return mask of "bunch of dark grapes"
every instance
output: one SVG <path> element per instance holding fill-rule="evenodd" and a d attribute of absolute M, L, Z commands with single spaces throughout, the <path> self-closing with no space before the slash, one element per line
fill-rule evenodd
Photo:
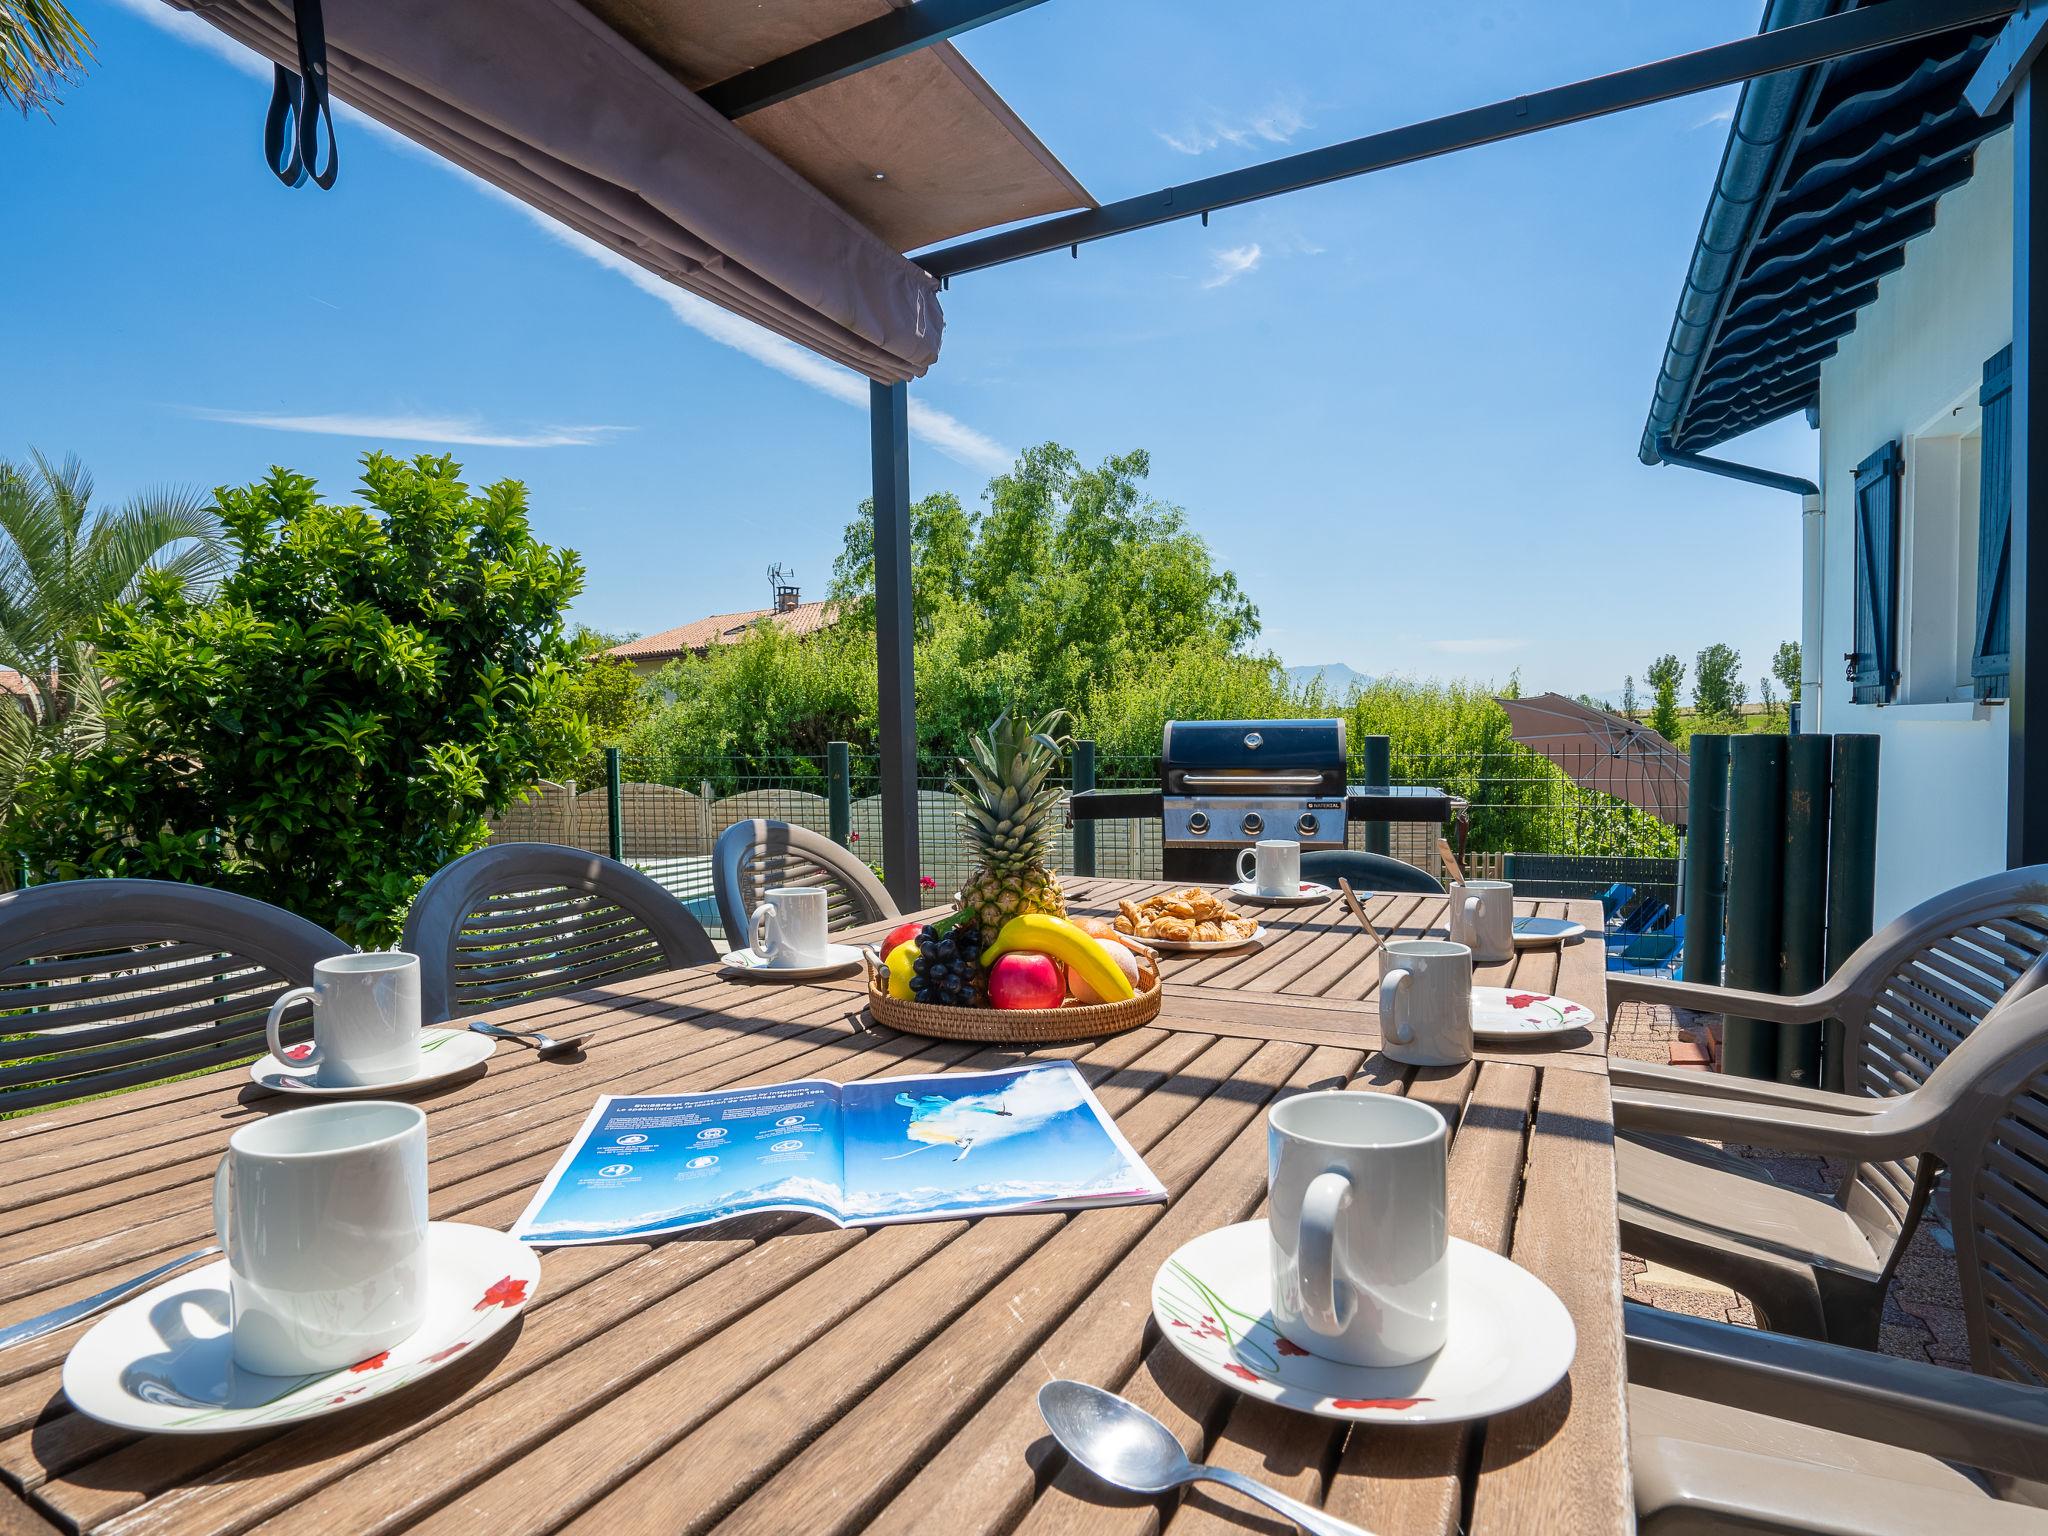
<path fill-rule="evenodd" d="M 929 924 L 917 935 L 918 955 L 912 967 L 912 995 L 918 1002 L 961 1007 L 986 1006 L 986 979 L 978 960 L 983 944 L 979 929 L 964 922 L 942 933 Z"/>

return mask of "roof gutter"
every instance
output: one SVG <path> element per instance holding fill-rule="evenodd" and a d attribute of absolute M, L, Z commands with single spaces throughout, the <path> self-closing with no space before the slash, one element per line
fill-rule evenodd
<path fill-rule="evenodd" d="M 1757 216 L 1774 189 L 1781 150 L 1797 129 L 1807 88 L 1816 71 L 1811 67 L 1751 79 L 1743 87 L 1710 201 L 1705 214 L 1638 452 L 1643 463 L 1680 462 L 1663 448 L 1689 403 L 1698 367 L 1711 342 L 1756 232 Z M 1771 0 L 1760 31 L 1767 32 L 1811 21 L 1842 7 L 1841 0 Z M 1702 468 L 1722 461 L 1694 461 L 1689 467 Z"/>
<path fill-rule="evenodd" d="M 1653 457 L 1646 457 L 1646 462 L 1668 464 L 1697 470 L 1798 495 L 1818 497 L 1821 493 L 1819 486 L 1811 480 L 1726 460 L 1677 450 L 1670 445 L 1668 438 L 1659 436 L 1652 445 Z"/>

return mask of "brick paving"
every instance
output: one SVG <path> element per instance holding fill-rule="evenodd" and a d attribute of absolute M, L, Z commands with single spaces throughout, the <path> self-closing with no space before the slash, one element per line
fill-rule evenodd
<path fill-rule="evenodd" d="M 1880 1325 L 1880 1348 L 1888 1354 L 1969 1370 L 1968 1346 L 1953 1244 L 1936 1199 L 1903 1254 L 1885 1302 Z M 1611 1054 L 1631 1060 L 1681 1063 L 1719 1057 L 1705 1017 L 1653 1005 L 1624 1003 L 1612 1023 Z M 1623 1255 L 1624 1292 L 1628 1299 L 1688 1314 L 1755 1328 L 1757 1322 L 1749 1303 L 1735 1292 L 1706 1280 Z M 1756 1161 L 1781 1185 L 1818 1192 L 1832 1189 L 1846 1170 L 1842 1160 L 1740 1147 L 1728 1149 Z"/>

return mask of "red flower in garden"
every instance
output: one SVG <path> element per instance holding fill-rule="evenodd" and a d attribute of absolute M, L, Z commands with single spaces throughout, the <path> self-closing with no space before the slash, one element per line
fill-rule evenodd
<path fill-rule="evenodd" d="M 1278 1352 L 1284 1356 L 1306 1357 L 1311 1352 L 1306 1350 L 1283 1337 L 1278 1337 L 1277 1342 Z"/>
<path fill-rule="evenodd" d="M 1260 1378 L 1252 1371 L 1241 1365 L 1234 1363 L 1225 1363 L 1224 1369 L 1229 1372 L 1249 1382 L 1258 1382 Z"/>
<path fill-rule="evenodd" d="M 1374 1409 L 1403 1410 L 1433 1399 L 1419 1397 L 1412 1398 L 1357 1399 L 1337 1398 L 1332 1400 L 1332 1406 L 1339 1409 L 1356 1410 Z"/>
<path fill-rule="evenodd" d="M 1505 999 L 1506 1005 L 1511 1008 L 1519 1010 L 1527 1008 L 1547 1000 L 1542 994 L 1521 993 L 1508 995 Z"/>
<path fill-rule="evenodd" d="M 938 883 L 935 878 L 928 875 L 922 875 L 920 878 L 920 885 L 921 889 L 928 890 L 936 889 Z"/>
<path fill-rule="evenodd" d="M 469 1340 L 458 1340 L 458 1341 L 426 1357 L 426 1363 L 439 1363 L 448 1359 L 469 1346 Z"/>
<path fill-rule="evenodd" d="M 286 1059 L 297 1061 L 304 1059 L 312 1054 L 314 1047 L 310 1042 L 305 1042 L 287 1048 L 283 1054 Z"/>
<path fill-rule="evenodd" d="M 849 831 L 848 838 L 849 843 L 853 843 L 858 842 L 859 836 L 858 831 Z"/>
<path fill-rule="evenodd" d="M 380 1368 L 388 1362 L 390 1353 L 386 1350 L 348 1367 L 350 1373 L 362 1373 Z"/>
<path fill-rule="evenodd" d="M 473 1310 L 483 1311 L 493 1306 L 514 1306 L 523 1303 L 526 1298 L 526 1282 L 508 1276 L 492 1284 L 486 1291 Z"/>

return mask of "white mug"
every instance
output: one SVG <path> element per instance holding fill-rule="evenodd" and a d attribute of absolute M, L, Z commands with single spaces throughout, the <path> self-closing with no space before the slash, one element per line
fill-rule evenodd
<path fill-rule="evenodd" d="M 1472 951 L 1466 945 L 1451 941 L 1426 939 L 1388 942 L 1383 949 L 1387 962 L 1381 976 L 1379 1006 L 1383 1053 L 1394 1061 L 1417 1066 L 1457 1066 L 1473 1056 L 1472 997 Z"/>
<path fill-rule="evenodd" d="M 421 1006 L 419 957 L 404 952 L 372 952 L 329 957 L 315 963 L 313 986 L 288 989 L 277 998 L 268 1014 L 267 1035 L 270 1051 L 281 1063 L 317 1066 L 316 1081 L 325 1086 L 371 1086 L 407 1080 L 418 1073 L 420 1065 Z M 309 998 L 313 1004 L 314 1039 L 312 1052 L 296 1057 L 287 1056 L 280 1035 L 281 1016 L 290 1005 Z"/>
<path fill-rule="evenodd" d="M 1300 893 L 1300 844 L 1290 840 L 1261 840 L 1255 846 L 1241 849 L 1238 857 L 1237 871 L 1240 882 L 1251 881 L 1257 894 L 1263 896 L 1294 896 Z M 1253 867 L 1247 868 L 1247 857 L 1254 861 Z"/>
<path fill-rule="evenodd" d="M 822 887 L 791 886 L 770 889 L 751 917 L 751 950 L 770 966 L 804 966 L 822 964 L 828 951 L 828 892 Z"/>
<path fill-rule="evenodd" d="M 1513 960 L 1514 897 L 1511 882 L 1473 879 L 1450 889 L 1450 932 L 1453 939 L 1471 948 L 1475 963 L 1495 963 Z"/>
<path fill-rule="evenodd" d="M 245 1125 L 235 1132 L 215 1174 L 213 1203 L 216 1237 L 229 1259 L 233 1359 L 238 1367 L 261 1374 L 291 1376 L 340 1368 L 372 1357 L 409 1336 L 422 1321 L 426 1294 L 427 1192 L 425 1115 L 416 1106 L 375 1100 L 307 1106 Z"/>
<path fill-rule="evenodd" d="M 1447 1124 L 1438 1110 L 1395 1094 L 1341 1090 L 1304 1093 L 1275 1104 L 1268 1115 L 1272 1307 L 1281 1336 L 1319 1356 L 1357 1366 L 1386 1367 L 1413 1363 L 1436 1353 L 1444 1344 L 1448 1325 Z"/>

